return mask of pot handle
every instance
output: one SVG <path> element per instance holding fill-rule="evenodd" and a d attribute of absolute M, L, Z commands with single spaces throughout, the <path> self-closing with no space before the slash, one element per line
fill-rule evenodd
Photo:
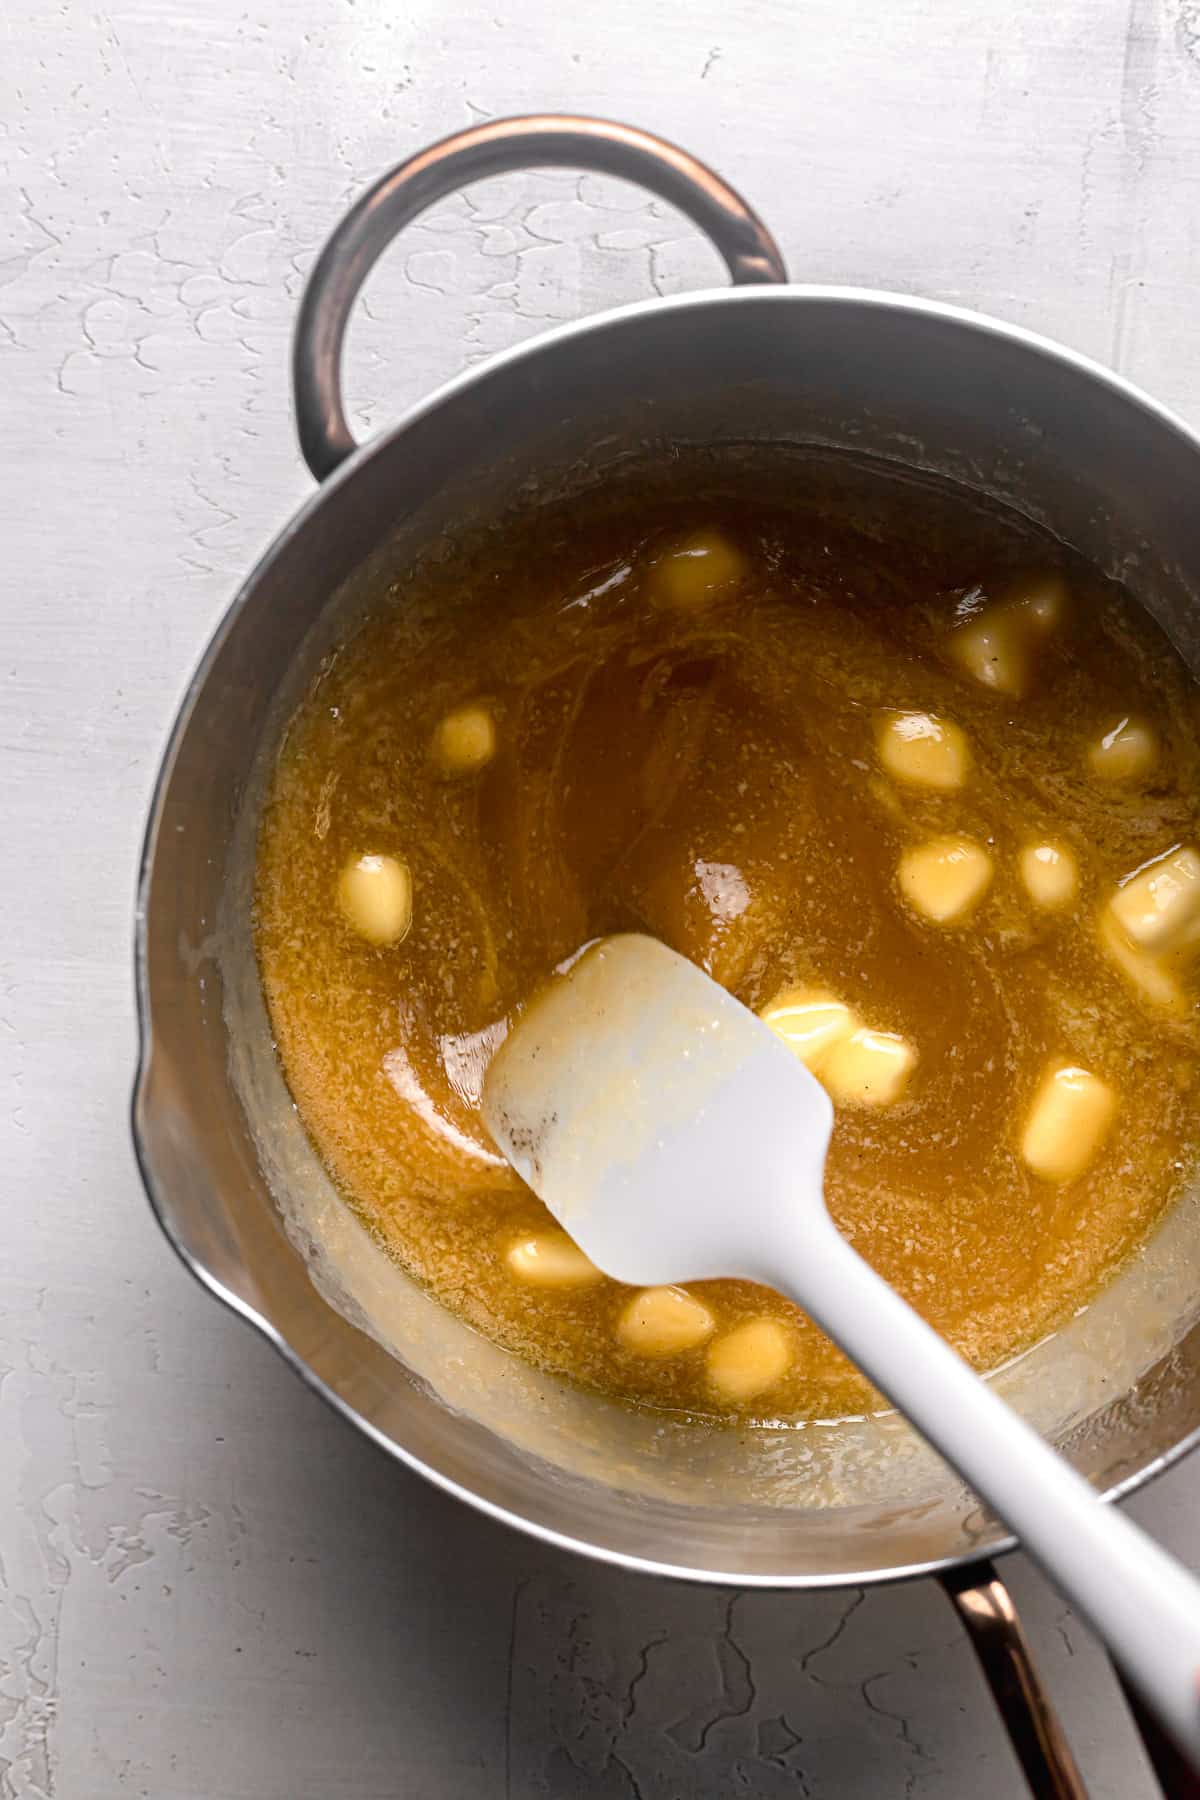
<path fill-rule="evenodd" d="M 992 1563 L 985 1560 L 943 1573 L 941 1583 L 965 1629 L 1034 1800 L 1088 1800 L 1087 1791 L 1065 1735 L 1032 1660 L 1031 1651 L 1012 1600 Z"/>
<path fill-rule="evenodd" d="M 1030 1648 L 1012 1599 L 992 1562 L 985 1559 L 944 1573 L 938 1578 L 964 1627 L 1034 1800 L 1088 1800 L 1088 1793 L 1056 1713 L 1032 1659 Z M 1165 1800 L 1200 1800 L 1200 1779 L 1130 1687 L 1119 1665 L 1113 1662 L 1114 1672 Z"/>
<path fill-rule="evenodd" d="M 491 122 L 448 137 L 390 171 L 361 196 L 328 239 L 308 279 L 300 306 L 293 350 L 293 384 L 300 448 L 313 475 L 321 481 L 357 448 L 344 412 L 340 378 L 342 346 L 354 300 L 368 272 L 398 232 L 432 204 L 464 185 L 521 168 L 555 165 L 597 171 L 638 183 L 677 208 L 712 239 L 736 285 L 786 282 L 787 274 L 780 251 L 756 213 L 709 168 L 670 143 L 629 126 L 585 117 L 535 115 Z"/>

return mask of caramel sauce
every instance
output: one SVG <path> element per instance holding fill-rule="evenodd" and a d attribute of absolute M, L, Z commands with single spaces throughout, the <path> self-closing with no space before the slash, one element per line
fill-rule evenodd
<path fill-rule="evenodd" d="M 699 1413 L 719 1412 L 702 1344 L 662 1358 L 637 1353 L 617 1327 L 631 1292 L 612 1282 L 537 1290 L 513 1275 L 509 1247 L 548 1225 L 544 1210 L 495 1153 L 478 1113 L 481 1076 L 506 1019 L 557 964 L 597 935 L 640 928 L 682 950 L 757 1010 L 790 987 L 819 987 L 916 1049 L 913 1075 L 894 1106 L 839 1109 L 828 1164 L 829 1207 L 852 1243 L 957 1348 L 987 1370 L 1081 1308 L 1147 1234 L 1193 1166 L 1200 1041 L 1194 1007 L 1169 1017 L 1141 1000 L 1101 948 L 1093 922 L 1118 878 L 1195 832 L 1200 706 L 1182 662 L 1128 596 L 1025 522 L 956 491 L 826 458 L 772 456 L 754 471 L 711 463 L 660 471 L 520 516 L 381 592 L 365 621 L 326 662 L 286 732 L 261 826 L 256 901 L 257 952 L 282 1065 L 310 1137 L 347 1202 L 395 1257 L 471 1325 L 534 1362 L 631 1401 Z M 787 1328 L 791 1366 L 741 1413 L 776 1418 L 845 1415 L 876 1403 L 867 1384 L 812 1323 L 780 1298 L 742 1283 L 697 1284 L 720 1333 L 765 1315 Z M 1036 646 L 1028 692 L 1015 699 L 974 682 L 945 650 L 954 622 L 1020 571 L 1060 569 L 1070 594 L 1065 619 Z M 1116 1089 L 1118 1120 L 1086 1173 L 1065 1186 L 1039 1181 L 1021 1159 L 1021 1123 L 1048 1058 L 1081 1063 Z M 987 847 L 995 876 L 971 917 L 949 929 L 914 914 L 898 893 L 897 864 L 907 848 L 951 832 Z M 957 724 L 970 746 L 970 774 L 954 792 L 904 785 L 880 767 L 875 732 L 883 709 L 922 709 Z M 394 945 L 366 942 L 338 910 L 340 873 L 361 855 L 395 858 L 411 873 L 411 929 Z M 1127 713 L 1151 721 L 1160 749 L 1152 779 L 1133 788 L 1096 780 L 1087 747 Z M 1078 896 L 1054 913 L 1035 908 L 1019 876 L 1021 847 L 1040 837 L 1068 846 L 1079 860 Z M 741 575 L 691 601 L 667 590 L 662 561 L 694 530 L 714 535 Z M 448 772 L 440 723 L 461 707 L 482 707 L 494 730 L 468 719 L 483 766 Z"/>

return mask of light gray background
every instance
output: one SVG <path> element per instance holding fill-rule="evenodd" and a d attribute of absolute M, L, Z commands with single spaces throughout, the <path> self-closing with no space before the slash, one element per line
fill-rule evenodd
<path fill-rule="evenodd" d="M 691 0 L 613 0 L 586 8 L 495 0 L 121 0 L 109 6 L 6 0 L 0 15 L 0 1067 L 0 1794 L 6 1799 L 493 1800 L 493 1796 L 665 1800 L 854 1795 L 948 1800 L 1019 1793 L 1019 1779 L 954 1620 L 933 1587 L 796 1599 L 671 1589 L 566 1560 L 482 1522 L 392 1467 L 325 1412 L 261 1343 L 193 1288 L 151 1226 L 129 1151 L 125 1110 L 134 1057 L 129 957 L 133 867 L 156 758 L 186 675 L 243 571 L 310 487 L 293 445 L 287 384 L 288 338 L 305 269 L 341 209 L 383 167 L 456 126 L 511 111 L 557 108 L 616 114 L 668 134 L 712 161 L 766 213 L 798 277 L 912 289 L 1028 323 L 1118 366 L 1195 420 L 1200 417 L 1200 6 L 1196 0 Z M 633 191 L 562 175 L 502 180 L 449 203 L 414 229 L 373 280 L 353 335 L 350 388 L 364 433 L 487 351 L 592 308 L 719 279 L 717 261 L 681 222 Z M 1018 1559 L 1008 1569 L 1096 1795 L 1135 1800 L 1152 1790 L 1105 1664 L 1061 1602 Z M 1132 1510 L 1194 1564 L 1200 1555 L 1200 1465 L 1169 1475 Z"/>

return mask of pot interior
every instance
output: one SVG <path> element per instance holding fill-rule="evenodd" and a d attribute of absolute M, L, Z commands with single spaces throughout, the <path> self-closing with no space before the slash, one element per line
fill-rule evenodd
<path fill-rule="evenodd" d="M 383 1255 L 332 1191 L 283 1085 L 257 980 L 249 918 L 255 834 L 263 786 L 287 719 L 322 657 L 382 586 L 471 532 L 502 528 L 506 514 L 679 451 L 735 462 L 743 445 L 785 456 L 812 444 L 914 468 L 1012 505 L 1127 584 L 1200 673 L 1200 452 L 1188 435 L 1119 386 L 1027 339 L 929 307 L 820 291 L 748 290 L 632 309 L 512 355 L 451 390 L 339 472 L 268 554 L 226 620 L 188 697 L 155 804 L 145 888 L 141 980 L 150 1043 L 135 1115 L 148 1183 L 166 1229 L 199 1274 L 266 1329 L 371 1434 L 486 1506 L 600 1553 L 732 1581 L 841 1582 L 903 1574 L 997 1546 L 1005 1534 L 896 1415 L 783 1430 L 705 1428 L 627 1409 L 524 1366 L 446 1313 Z M 1104 1489 L 1135 1481 L 1200 1429 L 1200 1194 L 1192 1190 L 1094 1305 L 995 1377 L 1002 1392 Z"/>

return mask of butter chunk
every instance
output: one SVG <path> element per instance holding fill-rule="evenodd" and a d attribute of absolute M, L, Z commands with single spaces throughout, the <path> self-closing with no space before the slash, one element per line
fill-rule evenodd
<path fill-rule="evenodd" d="M 915 1049 L 899 1034 L 860 1029 L 835 1045 L 823 1062 L 819 1077 L 836 1105 L 883 1106 L 893 1104 L 901 1098 L 916 1060 Z"/>
<path fill-rule="evenodd" d="M 556 1229 L 533 1234 L 510 1245 L 506 1255 L 506 1262 L 510 1272 L 520 1280 L 530 1285 L 544 1288 L 568 1288 L 592 1285 L 602 1279 L 602 1273 L 565 1233 Z"/>
<path fill-rule="evenodd" d="M 1046 839 L 1025 846 L 1020 853 L 1018 863 L 1020 878 L 1032 902 L 1044 911 L 1062 911 L 1074 904 L 1079 890 L 1079 861 L 1070 846 L 1059 840 Z"/>
<path fill-rule="evenodd" d="M 962 670 L 983 686 L 1008 696 L 1020 697 L 1029 684 L 1029 660 L 1026 638 L 1009 618 L 985 614 L 955 629 L 949 640 L 949 653 Z"/>
<path fill-rule="evenodd" d="M 998 694 L 1020 698 L 1029 686 L 1033 669 L 1033 653 L 1038 642 L 1060 625 L 1068 607 L 1068 593 L 1063 577 L 1053 571 L 1026 576 L 1009 586 L 1003 597 L 991 602 L 951 632 L 947 644 L 948 654 L 966 674 Z"/>
<path fill-rule="evenodd" d="M 748 571 L 746 559 L 739 549 L 719 531 L 708 529 L 693 533 L 662 553 L 654 562 L 652 582 L 654 595 L 670 605 L 685 608 L 694 607 L 737 585 Z"/>
<path fill-rule="evenodd" d="M 676 1287 L 657 1287 L 645 1289 L 636 1294 L 621 1313 L 617 1326 L 618 1338 L 627 1349 L 649 1358 L 665 1358 L 697 1347 L 710 1337 L 714 1328 L 714 1319 L 707 1306 L 683 1289 Z"/>
<path fill-rule="evenodd" d="M 985 895 L 991 883 L 993 871 L 992 857 L 983 846 L 968 837 L 953 835 L 931 840 L 904 853 L 900 859 L 898 879 L 902 896 L 917 913 L 937 924 L 954 925 L 966 919 Z"/>
<path fill-rule="evenodd" d="M 1109 904 L 1113 917 L 1133 947 L 1152 954 L 1168 953 L 1184 948 L 1200 928 L 1200 853 L 1191 845 L 1174 848 L 1133 874 L 1118 887 Z"/>
<path fill-rule="evenodd" d="M 340 909 L 348 924 L 367 941 L 379 947 L 392 945 L 402 940 L 410 928 L 412 915 L 412 880 L 407 864 L 389 855 L 367 854 L 348 860 L 338 879 L 337 896 Z"/>
<path fill-rule="evenodd" d="M 450 776 L 463 776 L 479 772 L 494 757 L 496 746 L 495 722 L 489 710 L 480 704 L 469 704 L 454 710 L 441 720 L 433 733 L 431 749 L 434 760 L 443 774 Z"/>
<path fill-rule="evenodd" d="M 943 791 L 958 789 L 965 783 L 971 764 L 970 748 L 965 734 L 956 723 L 929 713 L 892 711 L 881 716 L 876 725 L 876 743 L 879 760 L 886 771 L 896 779 L 911 785 Z"/>
<path fill-rule="evenodd" d="M 1086 1069 L 1058 1061 L 1047 1066 L 1033 1099 L 1021 1139 L 1021 1155 L 1032 1172 L 1042 1180 L 1062 1185 L 1080 1177 L 1098 1154 L 1115 1116 L 1118 1096 L 1108 1083 Z"/>
<path fill-rule="evenodd" d="M 1157 764 L 1159 753 L 1157 737 L 1149 723 L 1131 716 L 1123 716 L 1106 731 L 1088 750 L 1088 761 L 1093 774 L 1103 781 L 1115 784 L 1141 784 L 1148 778 Z"/>
<path fill-rule="evenodd" d="M 798 988 L 787 991 L 780 995 L 759 1015 L 810 1070 L 818 1070 L 823 1059 L 834 1046 L 857 1028 L 857 1018 L 848 1006 L 822 991 Z"/>
<path fill-rule="evenodd" d="M 740 1404 L 754 1398 L 778 1382 L 788 1370 L 792 1360 L 791 1337 L 782 1324 L 768 1317 L 760 1317 L 739 1325 L 715 1340 L 707 1353 L 707 1373 L 710 1386 L 720 1399 L 731 1404 Z"/>

